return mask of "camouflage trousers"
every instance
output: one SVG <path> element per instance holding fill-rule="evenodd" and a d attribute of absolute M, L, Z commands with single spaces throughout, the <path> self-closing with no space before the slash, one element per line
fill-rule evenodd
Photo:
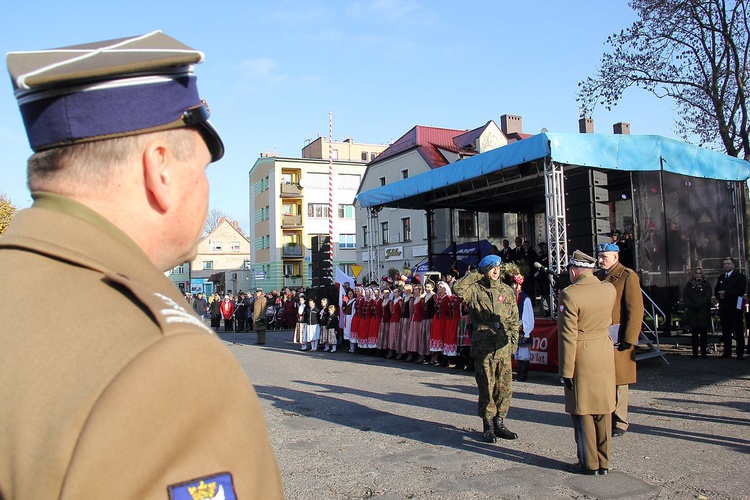
<path fill-rule="evenodd" d="M 512 364 L 510 350 L 506 347 L 492 351 L 472 350 L 475 368 L 475 378 L 477 383 L 479 395 L 478 402 L 478 415 L 484 419 L 490 419 L 497 415 L 503 418 L 507 415 L 512 397 Z"/>

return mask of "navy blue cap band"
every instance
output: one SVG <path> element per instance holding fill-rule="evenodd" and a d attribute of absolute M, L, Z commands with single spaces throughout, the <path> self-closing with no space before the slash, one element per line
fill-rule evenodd
<path fill-rule="evenodd" d="M 193 125 L 197 126 L 212 155 L 212 161 L 216 161 L 223 156 L 224 148 L 218 134 L 207 120 L 209 113 L 201 114 L 201 121 L 185 120 L 186 112 L 190 114 L 190 108 L 205 108 L 199 96 L 195 77 L 185 76 L 173 79 L 163 79 L 157 83 L 108 87 L 87 91 L 75 92 L 22 102 L 20 107 L 32 151 L 41 151 L 54 147 L 132 134 Z"/>
<path fill-rule="evenodd" d="M 136 131 L 156 128 L 179 119 L 188 108 L 201 105 L 195 77 L 186 77 L 153 84 L 129 86 L 74 93 L 28 102 L 20 106 L 31 148 L 36 151 L 67 144 L 111 136 L 123 135 Z"/>

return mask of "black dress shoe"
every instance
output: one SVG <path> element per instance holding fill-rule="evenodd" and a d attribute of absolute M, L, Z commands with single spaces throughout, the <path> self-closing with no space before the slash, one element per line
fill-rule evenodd
<path fill-rule="evenodd" d="M 615 437 L 619 436 L 623 436 L 626 432 L 624 429 L 618 428 L 614 428 L 612 431 L 612 436 Z"/>
<path fill-rule="evenodd" d="M 608 468 L 599 468 L 598 471 L 598 475 L 607 475 L 609 471 Z"/>
<path fill-rule="evenodd" d="M 588 469 L 580 463 L 576 463 L 574 464 L 570 464 L 565 467 L 566 471 L 574 474 L 591 475 L 599 475 L 599 469 Z"/>

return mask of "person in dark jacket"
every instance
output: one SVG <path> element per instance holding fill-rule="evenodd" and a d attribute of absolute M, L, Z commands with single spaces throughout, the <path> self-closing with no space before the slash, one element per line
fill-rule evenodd
<path fill-rule="evenodd" d="M 705 278 L 701 267 L 696 267 L 693 271 L 693 276 L 688 282 L 685 287 L 683 298 L 686 309 L 686 323 L 690 330 L 692 337 L 692 342 L 693 358 L 697 358 L 699 346 L 700 346 L 701 355 L 703 359 L 707 358 L 707 330 L 711 324 L 710 307 L 711 309 L 712 288 Z"/>
<path fill-rule="evenodd" d="M 728 255 L 723 262 L 724 272 L 718 277 L 715 289 L 715 295 L 718 301 L 724 348 L 722 358 L 732 358 L 732 339 L 733 335 L 736 342 L 737 359 L 742 359 L 744 355 L 744 333 L 742 317 L 742 310 L 738 305 L 738 300 L 745 293 L 746 285 L 746 277 L 735 269 L 735 260 Z"/>

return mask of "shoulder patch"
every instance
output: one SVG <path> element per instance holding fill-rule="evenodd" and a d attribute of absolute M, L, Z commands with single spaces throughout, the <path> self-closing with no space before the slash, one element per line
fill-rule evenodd
<path fill-rule="evenodd" d="M 168 486 L 169 500 L 236 500 L 237 496 L 234 487 L 231 473 L 226 472 L 194 479 L 181 483 Z"/>

